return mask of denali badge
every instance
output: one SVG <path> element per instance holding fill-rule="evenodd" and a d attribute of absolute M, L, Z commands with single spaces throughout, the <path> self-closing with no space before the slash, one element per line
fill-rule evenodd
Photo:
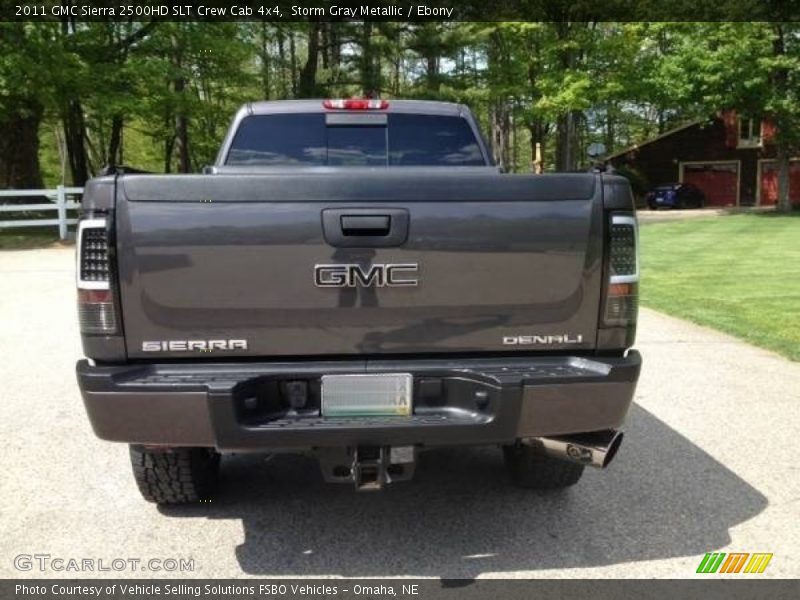
<path fill-rule="evenodd" d="M 362 267 L 357 264 L 317 264 L 314 268 L 314 277 L 315 285 L 319 287 L 341 287 L 374 286 L 378 287 L 389 286 L 399 287 L 404 286 L 418 286 L 418 280 L 416 276 L 418 269 L 418 263 L 405 263 L 403 264 L 374 264 L 367 267 Z"/>
<path fill-rule="evenodd" d="M 503 336 L 503 345 L 531 345 L 542 344 L 546 345 L 551 344 L 579 344 L 583 342 L 582 335 L 573 336 L 568 333 L 563 335 L 533 335 L 511 336 Z"/>
<path fill-rule="evenodd" d="M 211 352 L 217 350 L 247 350 L 247 340 L 239 339 L 230 339 L 228 340 L 180 340 L 146 341 L 142 341 L 142 351 L 147 352 L 173 352 L 192 351 Z"/>

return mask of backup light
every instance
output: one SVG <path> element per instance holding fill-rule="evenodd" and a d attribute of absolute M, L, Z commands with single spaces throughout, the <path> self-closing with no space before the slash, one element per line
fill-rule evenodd
<path fill-rule="evenodd" d="M 111 290 L 92 290 L 78 289 L 78 307 L 79 325 L 82 333 L 105 334 L 110 334 L 115 332 L 117 328 L 116 314 Z"/>

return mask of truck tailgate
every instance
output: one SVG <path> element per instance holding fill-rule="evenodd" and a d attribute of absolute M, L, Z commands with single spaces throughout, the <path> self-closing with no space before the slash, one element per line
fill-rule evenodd
<path fill-rule="evenodd" d="M 347 173 L 282 173 L 255 175 L 125 176 L 118 178 L 115 227 L 122 313 L 128 354 L 132 358 L 197 358 L 199 352 L 223 356 L 364 355 L 409 353 L 586 350 L 595 346 L 601 288 L 603 235 L 602 186 L 598 176 L 587 174 L 536 176 L 420 171 L 355 169 Z M 392 265 L 399 265 L 395 286 L 385 279 Z"/>

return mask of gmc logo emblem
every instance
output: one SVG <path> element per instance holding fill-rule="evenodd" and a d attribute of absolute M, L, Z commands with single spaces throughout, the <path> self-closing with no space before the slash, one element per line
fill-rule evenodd
<path fill-rule="evenodd" d="M 405 263 L 403 264 L 374 264 L 363 268 L 357 264 L 319 264 L 314 266 L 314 279 L 316 287 L 367 287 L 371 286 L 380 287 L 388 286 L 397 287 L 418 286 L 417 274 L 418 268 L 418 263 Z"/>

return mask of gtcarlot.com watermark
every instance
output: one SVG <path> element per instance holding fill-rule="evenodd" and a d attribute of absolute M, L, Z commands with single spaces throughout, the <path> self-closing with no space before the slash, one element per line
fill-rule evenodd
<path fill-rule="evenodd" d="M 50 554 L 40 553 L 38 554 L 20 554 L 14 557 L 14 567 L 19 571 L 50 572 L 139 572 L 143 571 L 160 572 L 193 572 L 195 568 L 195 562 L 193 558 L 176 558 L 172 557 L 154 558 L 116 557 L 106 558 L 68 557 L 54 556 Z"/>

